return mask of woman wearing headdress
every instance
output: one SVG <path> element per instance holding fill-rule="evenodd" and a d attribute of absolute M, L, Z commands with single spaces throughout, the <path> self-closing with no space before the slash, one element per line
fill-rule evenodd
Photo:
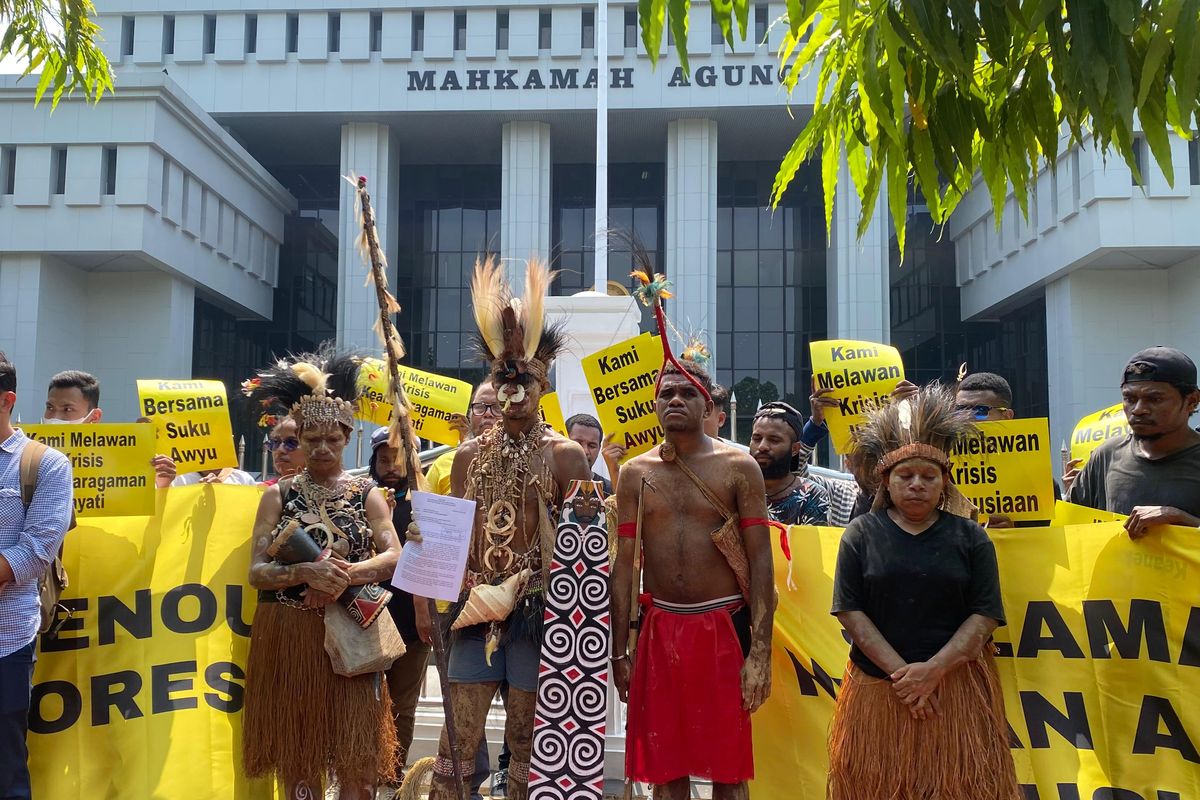
<path fill-rule="evenodd" d="M 400 550 L 387 501 L 368 476 L 353 477 L 342 469 L 342 455 L 352 429 L 358 392 L 358 361 L 352 357 L 325 349 L 279 362 L 244 385 L 251 399 L 279 402 L 290 409 L 306 467 L 265 490 L 253 531 L 250 584 L 259 591 L 259 603 L 253 623 L 246 679 L 243 743 L 244 766 L 249 777 L 272 776 L 284 784 L 288 798 L 320 798 L 324 781 L 337 780 L 343 800 L 373 798 L 373 786 L 394 780 L 396 743 L 386 682 L 377 673 L 350 678 L 335 674 L 325 647 L 324 613 L 343 613 L 330 605 L 349 595 L 348 587 L 374 586 L 392 575 Z M 283 553 L 302 546 L 320 551 L 321 560 L 294 564 Z M 383 602 L 368 615 L 373 621 L 386 605 L 387 592 L 375 592 Z"/>
<path fill-rule="evenodd" d="M 854 519 L 844 531 L 837 562 L 832 610 L 854 641 L 830 733 L 828 797 L 832 800 L 862 800 L 866 798 L 1016 800 L 1021 797 L 1009 748 L 1002 694 L 993 658 L 992 631 L 1005 622 L 994 547 L 982 527 L 972 520 L 975 510 L 951 482 L 948 457 L 955 444 L 978 433 L 969 419 L 955 411 L 953 394 L 940 386 L 922 388 L 914 397 L 877 409 L 857 435 L 857 450 L 876 467 L 881 482 L 870 513 Z"/>

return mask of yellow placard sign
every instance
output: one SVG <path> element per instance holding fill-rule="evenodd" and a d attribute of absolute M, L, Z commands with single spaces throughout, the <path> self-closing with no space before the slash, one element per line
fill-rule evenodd
<path fill-rule="evenodd" d="M 870 342 L 846 340 L 811 341 L 810 352 L 817 389 L 834 389 L 829 396 L 838 401 L 838 406 L 826 410 L 825 419 L 833 446 L 838 453 L 847 454 L 851 449 L 851 439 L 854 429 L 865 422 L 867 412 L 876 405 L 890 402 L 890 393 L 904 378 L 903 364 L 899 353 L 894 347 Z"/>
<path fill-rule="evenodd" d="M 567 434 L 564 416 L 556 392 L 550 392 L 542 395 L 539 405 L 539 413 L 542 420 L 554 430 L 565 437 Z"/>
<path fill-rule="evenodd" d="M 97 516 L 144 516 L 154 513 L 155 487 L 155 473 L 151 462 L 155 454 L 155 432 L 153 426 L 146 424 L 118 424 L 101 423 L 72 425 L 23 425 L 22 430 L 30 438 L 62 452 L 69 458 L 72 466 L 74 511 L 78 517 Z"/>
<path fill-rule="evenodd" d="M 1111 522 L 1123 522 L 1128 518 L 1124 515 L 1074 504 L 1061 500 L 1055 502 L 1055 510 L 1052 525 L 1056 526 L 1077 525 Z"/>
<path fill-rule="evenodd" d="M 1071 458 L 1086 460 L 1094 450 L 1110 438 L 1124 437 L 1131 432 L 1121 402 L 1112 406 L 1084 417 L 1076 426 L 1072 434 L 1070 452 Z"/>
<path fill-rule="evenodd" d="M 204 485 L 171 488 L 160 493 L 158 514 L 148 517 L 105 517 L 84 521 L 65 538 L 63 561 L 70 579 L 60 601 L 73 611 L 55 639 L 42 638 L 33 679 L 28 741 L 33 797 L 57 800 L 179 798 L 221 798 L 225 800 L 271 800 L 271 782 L 248 780 L 241 767 L 242 710 L 245 704 L 247 656 L 258 593 L 246 583 L 250 560 L 250 535 L 262 489 L 249 486 Z"/>
<path fill-rule="evenodd" d="M 626 446 L 626 454 L 621 463 L 634 456 L 648 451 L 662 441 L 664 435 L 655 411 L 655 383 L 663 361 L 663 352 L 657 337 L 644 333 L 583 358 L 581 363 L 605 436 L 616 432 L 616 439 Z"/>
<path fill-rule="evenodd" d="M 211 380 L 137 380 L 140 410 L 155 426 L 158 436 L 157 450 L 173 459 L 180 474 L 189 472 L 238 466 L 224 382 Z"/>
<path fill-rule="evenodd" d="M 459 432 L 450 424 L 454 415 L 466 416 L 471 399 L 472 389 L 469 383 L 400 365 L 399 374 L 412 410 L 412 426 L 418 436 L 444 445 L 457 446 L 460 442 Z M 380 425 L 388 425 L 391 419 L 392 407 L 388 400 L 388 379 L 386 364 L 380 359 L 369 358 L 363 360 L 358 381 L 363 392 L 358 415 L 360 419 Z"/>
<path fill-rule="evenodd" d="M 1119 524 L 1111 524 L 1005 530 L 993 536 L 1007 624 L 995 630 L 996 657 L 1017 776 L 1024 797 L 1045 800 L 1175 800 L 1200 797 L 1200 705 L 1194 699 L 1200 691 L 1200 603 L 1195 584 L 1200 565 L 1200 543 L 1194 529 L 1165 527 L 1133 542 Z M 790 528 L 790 565 L 776 546 L 777 608 L 774 615 L 771 695 L 753 717 L 755 777 L 749 792 L 753 798 L 825 798 L 828 732 L 850 650 L 839 622 L 828 614 L 842 532 L 840 528 Z"/>
<path fill-rule="evenodd" d="M 1003 515 L 1015 521 L 1050 521 L 1054 515 L 1053 478 L 1048 418 L 980 422 L 978 427 L 982 435 L 959 446 L 952 454 L 952 477 L 959 490 L 986 515 Z"/>

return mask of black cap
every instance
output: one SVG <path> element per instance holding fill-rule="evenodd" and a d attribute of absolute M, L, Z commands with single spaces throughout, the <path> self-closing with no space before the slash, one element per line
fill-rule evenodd
<path fill-rule="evenodd" d="M 1181 389 L 1191 390 L 1197 387 L 1197 369 L 1195 363 L 1183 352 L 1174 348 L 1162 346 L 1155 346 L 1141 351 L 1132 356 L 1125 368 L 1121 385 L 1133 382 L 1164 382 Z"/>
<path fill-rule="evenodd" d="M 778 401 L 772 401 L 762 405 L 754 415 L 755 420 L 763 418 L 776 419 L 785 422 L 794 432 L 796 441 L 800 440 L 804 425 L 804 418 L 801 412 L 786 402 Z"/>

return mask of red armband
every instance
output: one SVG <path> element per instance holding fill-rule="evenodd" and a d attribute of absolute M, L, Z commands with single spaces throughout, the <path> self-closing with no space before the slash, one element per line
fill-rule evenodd
<path fill-rule="evenodd" d="M 771 521 L 770 526 L 779 530 L 780 547 L 786 559 L 790 562 L 792 558 L 788 536 L 788 527 L 777 521 Z"/>
<path fill-rule="evenodd" d="M 622 523 L 618 525 L 617 534 L 619 538 L 636 539 L 637 527 L 636 522 L 628 522 Z"/>
<path fill-rule="evenodd" d="M 760 525 L 768 528 L 772 522 L 768 519 L 762 518 L 742 518 L 739 523 L 739 528 L 742 530 L 748 529 L 747 528 Z"/>

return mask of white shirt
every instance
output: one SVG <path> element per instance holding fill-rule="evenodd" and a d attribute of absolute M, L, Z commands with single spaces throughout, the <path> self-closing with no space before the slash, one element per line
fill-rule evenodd
<path fill-rule="evenodd" d="M 258 483 L 256 479 L 248 473 L 234 468 L 220 483 L 231 485 L 255 485 Z M 172 481 L 171 486 L 180 486 L 193 485 L 201 483 L 202 476 L 200 472 L 192 472 L 179 475 Z"/>

